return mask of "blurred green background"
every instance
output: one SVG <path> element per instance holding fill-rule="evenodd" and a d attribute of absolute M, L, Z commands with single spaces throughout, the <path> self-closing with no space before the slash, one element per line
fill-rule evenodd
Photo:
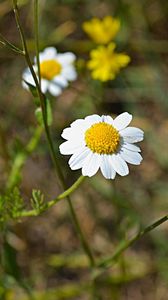
<path fill-rule="evenodd" d="M 115 115 L 127 110 L 134 115 L 134 125 L 145 130 L 145 139 L 142 144 L 144 161 L 140 166 L 130 166 L 130 175 L 124 178 L 116 177 L 115 181 L 106 181 L 100 173 L 85 182 L 72 196 L 74 206 L 88 240 L 97 258 L 111 255 L 122 239 L 133 235 L 140 226 L 145 226 L 165 215 L 168 210 L 168 58 L 168 2 L 160 0 L 108 0 L 110 1 L 86 0 L 40 0 L 40 49 L 54 45 L 60 52 L 73 51 L 77 56 L 78 79 L 56 99 L 50 99 L 53 110 L 53 124 L 51 129 L 56 151 L 61 141 L 60 132 L 75 119 L 94 113 Z M 117 263 L 101 277 L 96 288 L 98 295 L 93 296 L 88 262 L 82 250 L 71 220 L 65 199 L 53 208 L 39 217 L 23 219 L 18 222 L 10 221 L 2 232 L 0 240 L 1 254 L 0 279 L 0 299 L 9 300 L 25 300 L 29 299 L 40 300 L 74 299 L 133 300 L 168 300 L 168 227 L 167 222 L 137 242 L 121 256 Z M 26 66 L 23 58 L 2 46 L 0 52 L 0 179 L 1 193 L 4 193 L 9 173 L 17 155 L 25 147 L 37 124 L 34 113 L 35 108 L 31 94 L 21 88 L 22 73 Z M 102 18 L 108 14 L 121 19 L 121 28 L 116 40 L 118 51 L 125 52 L 131 56 L 131 62 L 128 67 L 120 72 L 116 79 L 105 84 L 91 80 L 84 67 L 84 63 L 92 46 L 82 30 L 82 23 L 94 16 Z M 39 189 L 44 193 L 46 200 L 55 197 L 60 191 L 50 158 L 45 136 L 43 135 L 35 151 L 26 161 L 17 182 L 28 207 L 33 187 Z M 0 33 L 16 45 L 21 46 L 10 1 L 0 0 Z M 33 18 L 33 1 L 19 1 L 20 13 L 32 58 L 35 52 Z M 71 172 L 67 165 L 68 157 L 60 157 L 68 186 L 78 178 L 80 171 Z M 2 238 L 5 233 L 5 244 Z"/>

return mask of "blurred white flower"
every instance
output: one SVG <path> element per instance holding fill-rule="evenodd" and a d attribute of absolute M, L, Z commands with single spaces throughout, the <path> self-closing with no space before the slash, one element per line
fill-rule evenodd
<path fill-rule="evenodd" d="M 68 86 L 68 82 L 76 80 L 77 74 L 74 65 L 73 66 L 76 57 L 72 52 L 68 52 L 61 54 L 57 53 L 57 50 L 53 47 L 47 47 L 43 52 L 39 53 L 40 66 L 41 82 L 41 88 L 43 93 L 46 93 L 48 90 L 53 96 L 57 96 L 61 94 L 63 89 Z M 23 73 L 23 79 L 22 83 L 24 88 L 28 89 L 26 82 L 34 86 L 35 86 L 34 80 L 28 67 Z M 37 68 L 37 62 L 35 56 L 34 63 L 33 67 L 36 74 L 38 73 Z"/>
<path fill-rule="evenodd" d="M 73 122 L 70 127 L 63 130 L 62 137 L 68 140 L 60 145 L 60 153 L 66 155 L 72 155 L 69 161 L 70 169 L 75 170 L 82 168 L 82 172 L 83 176 L 91 176 L 95 175 L 99 168 L 106 179 L 114 179 L 117 173 L 122 176 L 128 175 L 129 171 L 127 163 L 138 165 L 142 162 L 142 157 L 139 152 L 141 152 L 140 148 L 133 143 L 142 141 L 144 135 L 141 129 L 134 127 L 127 127 L 131 121 L 133 116 L 126 112 L 116 117 L 114 120 L 109 116 L 104 116 L 94 115 L 88 116 L 84 119 L 79 119 Z"/>

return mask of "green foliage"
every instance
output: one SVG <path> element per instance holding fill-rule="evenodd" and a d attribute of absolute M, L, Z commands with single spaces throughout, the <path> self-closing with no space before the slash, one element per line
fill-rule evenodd
<path fill-rule="evenodd" d="M 24 200 L 21 195 L 19 190 L 20 189 L 16 187 L 11 191 L 7 191 L 6 194 L 0 195 L 0 225 L 3 226 L 3 224 L 7 223 L 10 219 L 19 219 L 22 215 L 22 213 L 26 214 Z M 32 196 L 30 200 L 30 203 L 32 207 L 35 212 L 34 213 L 35 215 L 39 215 L 42 211 L 44 211 L 46 207 L 46 203 L 44 201 L 44 196 L 40 190 L 37 190 L 33 189 L 32 194 Z"/>
<path fill-rule="evenodd" d="M 34 102 L 36 106 L 37 107 L 35 111 L 35 115 L 39 125 L 42 126 L 44 126 L 43 117 L 42 109 L 40 105 L 40 103 L 38 91 L 36 87 L 25 81 L 25 82 L 28 86 L 31 93 L 34 99 Z M 47 99 L 45 95 L 43 95 L 45 100 L 45 107 L 47 114 L 46 112 L 47 118 L 47 122 L 48 126 L 51 126 L 52 124 L 52 111 L 50 101 L 51 100 Z"/>
<path fill-rule="evenodd" d="M 39 97 L 38 93 L 37 88 L 33 85 L 26 81 L 24 81 L 25 83 L 29 88 L 29 90 L 34 98 L 37 99 L 38 99 L 38 95 Z"/>
<path fill-rule="evenodd" d="M 12 293 L 13 295 L 12 289 L 14 288 L 15 282 L 14 278 L 13 277 L 6 274 L 3 274 L 3 276 L 0 276 L 0 299 L 3 300 L 10 300 L 11 298 Z"/>
<path fill-rule="evenodd" d="M 14 278 L 19 281 L 21 280 L 21 276 L 19 268 L 17 262 L 16 258 L 17 254 L 16 250 L 10 245 L 6 238 L 5 239 L 3 245 L 2 259 L 1 260 L 3 268 L 5 272 L 6 273 Z"/>
<path fill-rule="evenodd" d="M 0 223 L 2 224 L 7 221 L 7 220 L 12 218 L 13 219 L 17 218 L 24 207 L 24 201 L 22 197 L 18 188 L 16 187 L 11 191 L 5 193 L 7 194 L 1 195 L 0 196 Z"/>
<path fill-rule="evenodd" d="M 86 255 L 77 253 L 74 253 L 74 254 L 67 256 L 68 255 L 59 254 L 55 255 L 51 255 L 48 260 L 48 263 L 50 266 L 58 269 L 63 267 L 72 268 L 72 269 L 76 268 L 80 269 L 81 268 L 89 268 L 89 264 Z"/>
<path fill-rule="evenodd" d="M 17 252 L 15 248 L 11 245 L 9 237 L 11 233 L 7 230 L 4 232 L 3 243 L 3 247 L 1 253 L 1 265 L 3 269 L 4 277 L 3 275 L 1 279 L 0 277 L 0 285 L 2 286 L 2 290 L 0 287 L 0 296 L 3 295 L 5 300 L 8 299 L 8 295 L 12 294 L 11 293 L 11 290 L 16 284 L 26 292 L 26 294 L 31 295 L 31 290 L 28 283 L 26 281 L 22 276 L 20 267 L 17 260 Z M 9 297 L 10 300 L 10 295 Z"/>
<path fill-rule="evenodd" d="M 37 214 L 38 214 L 42 211 L 44 210 L 45 206 L 44 199 L 44 195 L 40 192 L 42 191 L 38 190 L 33 189 L 32 193 L 31 204 L 33 209 L 36 210 Z"/>

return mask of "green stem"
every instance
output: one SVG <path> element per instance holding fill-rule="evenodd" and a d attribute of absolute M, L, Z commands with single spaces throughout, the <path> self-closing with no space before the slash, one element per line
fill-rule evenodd
<path fill-rule="evenodd" d="M 66 186 L 63 174 L 58 162 L 57 158 L 55 154 L 54 148 L 50 134 L 49 128 L 47 123 L 46 102 L 45 96 L 41 91 L 39 81 L 34 70 L 32 66 L 27 47 L 26 41 L 22 27 L 20 21 L 17 4 L 15 0 L 13 0 L 13 4 L 15 17 L 17 25 L 21 38 L 22 44 L 25 54 L 25 58 L 26 60 L 36 85 L 37 90 L 41 105 L 42 111 L 43 119 L 45 130 L 46 135 L 50 151 L 51 156 L 61 184 L 61 185 L 65 191 L 66 187 Z M 80 239 L 83 248 L 85 252 L 88 257 L 91 266 L 94 266 L 95 264 L 93 256 L 91 250 L 87 241 L 85 238 L 80 226 L 79 222 L 69 196 L 67 196 L 67 199 L 72 219 L 78 235 Z M 37 33 L 35 33 L 36 37 L 35 37 L 37 41 Z M 37 19 L 36 24 L 38 24 L 38 20 Z M 37 14 L 36 12 L 35 17 Z"/>
<path fill-rule="evenodd" d="M 38 0 L 34 0 L 34 11 L 35 15 L 34 20 L 35 18 L 35 37 L 36 53 L 37 66 L 38 72 L 39 84 L 41 88 L 41 79 L 40 66 L 39 51 L 39 28 L 38 24 L 39 22 L 38 15 L 39 17 L 38 10 Z"/>
<path fill-rule="evenodd" d="M 12 167 L 8 180 L 7 185 L 7 189 L 12 189 L 17 183 L 20 178 L 20 172 L 27 158 L 34 150 L 36 148 L 41 136 L 43 130 L 42 127 L 37 127 L 34 131 L 33 135 L 30 140 L 26 147 L 25 147 L 24 151 L 19 152 L 16 156 L 12 165 Z"/>
<path fill-rule="evenodd" d="M 80 176 L 71 187 L 66 190 L 58 196 L 53 200 L 51 200 L 47 203 L 46 204 L 43 210 L 40 211 L 40 213 L 44 212 L 48 209 L 52 207 L 63 199 L 67 197 L 67 196 L 71 194 L 78 188 L 85 178 L 84 176 Z M 23 211 L 16 217 L 23 217 L 36 216 L 40 214 L 34 209 L 27 211 Z"/>
<path fill-rule="evenodd" d="M 116 250 L 113 255 L 105 259 L 104 259 L 97 264 L 98 269 L 94 272 L 94 277 L 96 277 L 100 275 L 107 269 L 111 267 L 125 250 L 129 248 L 131 245 L 142 237 L 149 232 L 150 232 L 157 227 L 168 220 L 168 215 L 166 215 L 155 222 L 148 226 L 144 229 L 140 230 L 135 236 L 128 240 L 124 240 L 121 242 Z"/>
<path fill-rule="evenodd" d="M 1 38 L 0 42 L 2 45 L 7 47 L 11 50 L 19 54 L 24 55 L 24 52 L 20 49 L 18 48 L 3 37 L 1 33 L 0 35 L 0 40 Z"/>
<path fill-rule="evenodd" d="M 90 266 L 93 267 L 95 266 L 95 261 L 89 245 L 81 229 L 80 224 L 78 220 L 77 216 L 73 207 L 71 200 L 69 196 L 67 196 L 68 203 L 72 219 L 78 235 L 81 242 L 81 244 L 83 248 L 83 249 L 88 257 L 88 258 L 90 262 Z"/>

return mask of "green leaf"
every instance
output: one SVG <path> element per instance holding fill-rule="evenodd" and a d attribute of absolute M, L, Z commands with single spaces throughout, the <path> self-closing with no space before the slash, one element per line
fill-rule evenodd
<path fill-rule="evenodd" d="M 38 212 L 36 213 L 40 213 L 43 209 L 45 205 L 44 200 L 44 195 L 40 192 L 42 191 L 38 190 L 33 189 L 32 193 L 31 204 L 33 208 L 34 209 Z"/>

